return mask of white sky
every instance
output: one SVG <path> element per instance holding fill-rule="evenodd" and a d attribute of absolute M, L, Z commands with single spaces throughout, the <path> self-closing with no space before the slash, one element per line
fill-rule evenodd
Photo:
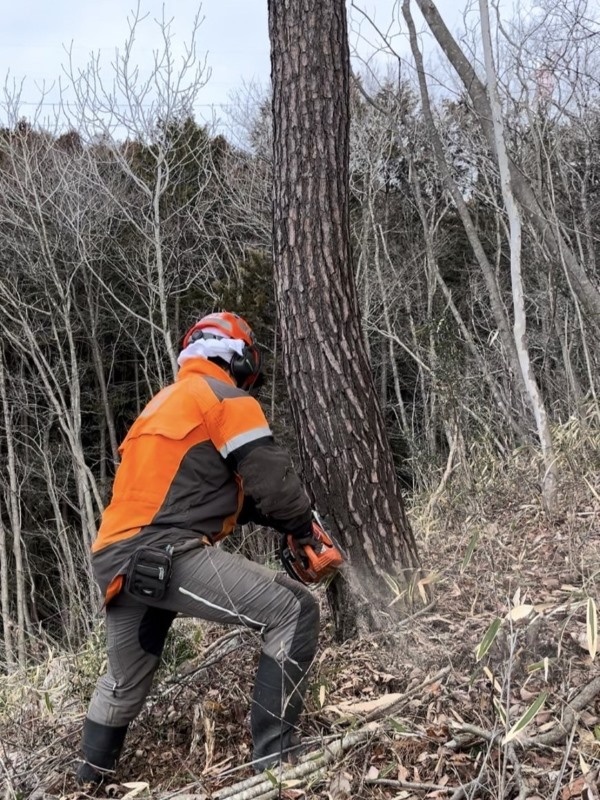
<path fill-rule="evenodd" d="M 0 34 L 0 76 L 10 75 L 10 83 L 24 81 L 21 93 L 24 115 L 40 101 L 42 85 L 49 89 L 46 101 L 49 107 L 58 97 L 56 81 L 67 59 L 66 50 L 71 46 L 75 62 L 84 65 L 92 52 L 100 52 L 106 71 L 117 47 L 121 49 L 127 35 L 127 18 L 129 9 L 135 6 L 135 0 L 8 0 L 3 4 Z M 206 56 L 212 75 L 200 94 L 195 110 L 197 119 L 223 117 L 235 91 L 253 81 L 267 87 L 270 69 L 267 18 L 267 0 L 204 0 L 200 9 L 204 20 L 200 28 L 197 43 L 198 53 Z M 149 16 L 137 29 L 135 56 L 142 70 L 151 63 L 153 49 L 157 44 L 158 27 L 153 20 L 163 15 L 172 19 L 176 46 L 182 45 L 188 38 L 191 22 L 199 6 L 195 0 L 140 0 L 140 10 Z M 399 4 L 391 0 L 354 0 L 385 30 L 399 14 Z M 438 7 L 452 31 L 461 30 L 467 0 L 437 0 Z M 376 37 L 356 11 L 350 10 L 350 43 L 356 46 L 358 26 L 362 22 L 362 31 L 375 41 Z M 369 52 L 364 40 L 360 46 L 364 53 Z M 396 41 L 401 49 L 403 40 L 401 35 Z"/>

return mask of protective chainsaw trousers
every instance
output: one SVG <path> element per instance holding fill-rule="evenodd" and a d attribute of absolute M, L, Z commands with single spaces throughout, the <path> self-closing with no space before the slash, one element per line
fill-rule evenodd
<path fill-rule="evenodd" d="M 175 555 L 171 580 L 165 597 L 159 602 L 141 600 L 123 592 L 110 603 L 106 611 L 108 655 L 108 672 L 99 679 L 88 710 L 88 720 L 101 726 L 123 730 L 139 713 L 149 692 L 171 623 L 178 613 L 214 622 L 245 627 L 257 632 L 262 642 L 262 650 L 255 682 L 251 711 L 251 725 L 254 749 L 253 757 L 266 765 L 280 761 L 282 752 L 291 746 L 301 711 L 307 673 L 316 649 L 319 626 L 319 612 L 316 600 L 306 588 L 286 576 L 219 548 L 206 547 Z M 103 768 L 112 768 L 118 759 L 118 752 L 105 759 L 93 751 Z M 86 731 L 84 727 L 83 754 L 93 764 L 90 748 L 86 746 Z M 99 729 L 88 725 L 88 730 Z"/>

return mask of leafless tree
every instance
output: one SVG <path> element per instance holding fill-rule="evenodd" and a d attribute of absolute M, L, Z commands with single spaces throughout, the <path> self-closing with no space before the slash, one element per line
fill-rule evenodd
<path fill-rule="evenodd" d="M 114 63 L 114 85 L 105 91 L 97 57 L 82 71 L 68 70 L 72 101 L 62 109 L 72 127 L 67 133 L 46 129 L 40 114 L 23 121 L 18 90 L 5 92 L 3 104 L 7 125 L 0 134 L 0 241 L 2 252 L 0 343 L 3 349 L 2 373 L 3 449 L 8 459 L 0 519 L 0 571 L 3 577 L 1 596 L 6 664 L 22 663 L 33 643 L 28 637 L 35 622 L 35 585 L 21 524 L 23 514 L 53 556 L 50 572 L 65 579 L 58 587 L 40 578 L 63 619 L 63 635 L 75 639 L 88 628 L 97 599 L 88 554 L 118 457 L 118 440 L 129 420 L 115 419 L 114 372 L 134 371 L 138 407 L 175 373 L 176 341 L 181 329 L 180 302 L 189 292 L 211 303 L 216 275 L 223 277 L 239 255 L 235 235 L 226 236 L 226 224 L 213 176 L 228 147 L 191 120 L 193 103 L 206 78 L 205 64 L 196 56 L 194 41 L 199 23 L 197 18 L 183 65 L 176 65 L 168 21 L 158 23 L 164 43 L 147 80 L 132 66 L 136 29 L 143 21 L 138 12 L 132 19 L 129 39 Z M 44 492 L 47 519 L 33 519 L 22 490 L 24 466 Z M 125 351 L 134 364 L 120 365 L 118 356 Z M 19 407 L 13 404 L 18 390 L 25 400 Z M 195 315 L 206 310 L 203 305 L 190 311 Z"/>
<path fill-rule="evenodd" d="M 202 169 L 192 169 L 205 159 L 209 140 L 191 147 L 186 135 L 190 132 L 184 121 L 191 118 L 197 97 L 209 77 L 205 59 L 197 54 L 196 40 L 201 20 L 199 11 L 189 33 L 181 63 L 177 63 L 170 21 L 165 16 L 157 22 L 162 45 L 154 55 L 154 62 L 147 75 L 142 74 L 136 63 L 135 44 L 140 26 L 146 23 L 139 6 L 129 19 L 129 35 L 112 63 L 112 83 L 106 84 L 102 78 L 100 55 L 94 56 L 84 69 L 77 69 L 71 59 L 67 71 L 66 95 L 76 98 L 64 106 L 65 117 L 87 145 L 86 176 L 90 190 L 115 207 L 120 219 L 138 240 L 139 256 L 134 262 L 122 265 L 126 281 L 145 288 L 143 303 L 145 328 L 161 386 L 176 374 L 176 344 L 173 340 L 174 299 L 190 285 L 180 278 L 177 259 L 181 252 L 178 234 L 182 228 L 195 227 L 200 236 L 204 234 L 202 198 L 211 175 Z M 208 287 L 215 273 L 204 263 L 193 278 Z M 166 199 L 179 191 L 186 201 L 177 203 L 176 212 Z M 164 373 L 162 351 L 167 354 L 170 366 L 169 374 Z M 87 260 L 86 267 L 94 272 L 94 265 Z M 103 282 L 106 291 L 112 289 Z"/>
<path fill-rule="evenodd" d="M 544 199 L 536 194 L 530 181 L 511 157 L 509 163 L 513 192 L 520 205 L 539 235 L 555 253 L 559 253 L 570 281 L 582 306 L 586 311 L 592 324 L 597 325 L 600 318 L 600 293 L 596 284 L 589 276 L 577 253 L 573 250 L 561 230 L 557 230 L 545 205 Z M 471 99 L 480 124 L 487 138 L 490 148 L 495 149 L 495 144 L 490 103 L 486 91 L 473 66 L 459 46 L 442 19 L 432 0 L 415 0 L 435 38 L 460 78 Z"/>
<path fill-rule="evenodd" d="M 542 480 L 542 489 L 546 507 L 549 513 L 554 513 L 556 506 L 557 473 L 554 449 L 545 404 L 540 393 L 537 380 L 532 369 L 526 333 L 526 314 L 521 261 L 522 249 L 522 225 L 521 212 L 514 195 L 506 143 L 501 103 L 498 91 L 487 0 L 479 0 L 482 35 L 488 94 L 492 115 L 494 146 L 498 162 L 502 195 L 508 216 L 510 239 L 511 278 L 513 299 L 514 337 L 521 372 L 535 420 L 544 459 L 545 473 Z"/>

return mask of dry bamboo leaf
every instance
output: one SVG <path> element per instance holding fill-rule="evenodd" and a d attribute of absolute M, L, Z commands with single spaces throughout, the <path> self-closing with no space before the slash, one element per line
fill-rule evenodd
<path fill-rule="evenodd" d="M 128 782 L 121 784 L 126 788 L 130 789 L 120 800 L 129 800 L 144 791 L 149 789 L 149 782 Z"/>
<path fill-rule="evenodd" d="M 319 690 L 319 704 L 321 708 L 323 708 L 325 700 L 326 694 L 326 686 L 323 684 L 321 684 Z"/>
<path fill-rule="evenodd" d="M 573 798 L 579 797 L 586 788 L 586 781 L 584 777 L 579 777 L 563 789 L 561 793 L 561 800 L 570 800 Z"/>
<path fill-rule="evenodd" d="M 506 616 L 506 620 L 517 621 L 523 619 L 529 616 L 534 610 L 534 606 L 527 604 L 524 604 L 515 606 L 510 610 Z"/>
<path fill-rule="evenodd" d="M 588 773 L 585 777 L 587 789 L 587 796 L 586 800 L 599 800 L 598 787 L 593 773 Z"/>
<path fill-rule="evenodd" d="M 351 797 L 352 787 L 347 773 L 337 772 L 330 781 L 329 792 L 331 800 L 342 800 L 342 798 L 347 798 Z"/>
<path fill-rule="evenodd" d="M 581 771 L 584 776 L 590 771 L 590 767 L 584 759 L 582 754 L 580 752 L 579 757 L 579 762 Z"/>
<path fill-rule="evenodd" d="M 387 694 L 370 701 L 366 701 L 352 702 L 348 701 L 339 703 L 334 705 L 328 705 L 323 708 L 323 712 L 328 713 L 332 713 L 342 717 L 355 716 L 365 717 L 379 711 L 383 712 L 387 707 L 393 705 L 403 698 L 402 693 L 394 693 L 392 694 Z"/>
<path fill-rule="evenodd" d="M 502 704 L 498 698 L 494 697 L 493 702 L 494 707 L 503 725 L 506 726 L 507 718 L 506 711 Z"/>
<path fill-rule="evenodd" d="M 544 723 L 536 727 L 539 733 L 545 733 L 551 730 L 556 727 L 556 720 L 552 720 Z"/>
<path fill-rule="evenodd" d="M 587 647 L 592 661 L 594 660 L 597 650 L 597 614 L 596 605 L 594 599 L 590 597 L 587 603 L 586 628 L 587 640 Z"/>
<path fill-rule="evenodd" d="M 501 694 L 502 690 L 501 686 L 491 671 L 488 666 L 485 666 L 483 671 L 486 676 L 496 691 Z"/>

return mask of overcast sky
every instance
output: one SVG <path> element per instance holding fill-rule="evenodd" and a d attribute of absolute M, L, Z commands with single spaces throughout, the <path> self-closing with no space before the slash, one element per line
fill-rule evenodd
<path fill-rule="evenodd" d="M 128 9 L 135 6 L 135 0 L 15 0 L 4 3 L 0 33 L 0 76 L 10 74 L 10 81 L 24 82 L 20 99 L 32 107 L 39 102 L 42 85 L 49 89 L 46 103 L 56 102 L 58 90 L 52 87 L 67 60 L 66 49 L 71 48 L 75 62 L 81 66 L 88 60 L 90 53 L 99 51 L 106 71 L 117 47 L 122 47 L 127 34 Z M 204 0 L 201 6 L 202 21 L 197 40 L 198 53 L 206 55 L 210 78 L 201 92 L 195 108 L 196 116 L 209 119 L 213 116 L 224 116 L 233 93 L 245 84 L 256 82 L 264 86 L 268 85 L 270 68 L 267 20 L 267 0 Z M 158 29 L 153 20 L 162 16 L 171 17 L 175 43 L 183 43 L 188 39 L 191 22 L 199 6 L 195 0 L 140 0 L 141 11 L 149 17 L 139 25 L 136 38 L 135 57 L 142 69 L 151 62 L 153 49 L 158 44 Z M 393 0 L 355 0 L 384 30 L 388 28 L 399 11 Z M 437 6 L 453 31 L 461 29 L 467 0 L 438 0 Z M 376 36 L 356 11 L 350 11 L 350 40 L 355 47 L 360 40 L 359 29 L 375 42 Z M 363 39 L 360 45 L 364 54 L 368 53 L 368 46 Z M 397 47 L 402 48 L 403 36 L 396 38 Z"/>

